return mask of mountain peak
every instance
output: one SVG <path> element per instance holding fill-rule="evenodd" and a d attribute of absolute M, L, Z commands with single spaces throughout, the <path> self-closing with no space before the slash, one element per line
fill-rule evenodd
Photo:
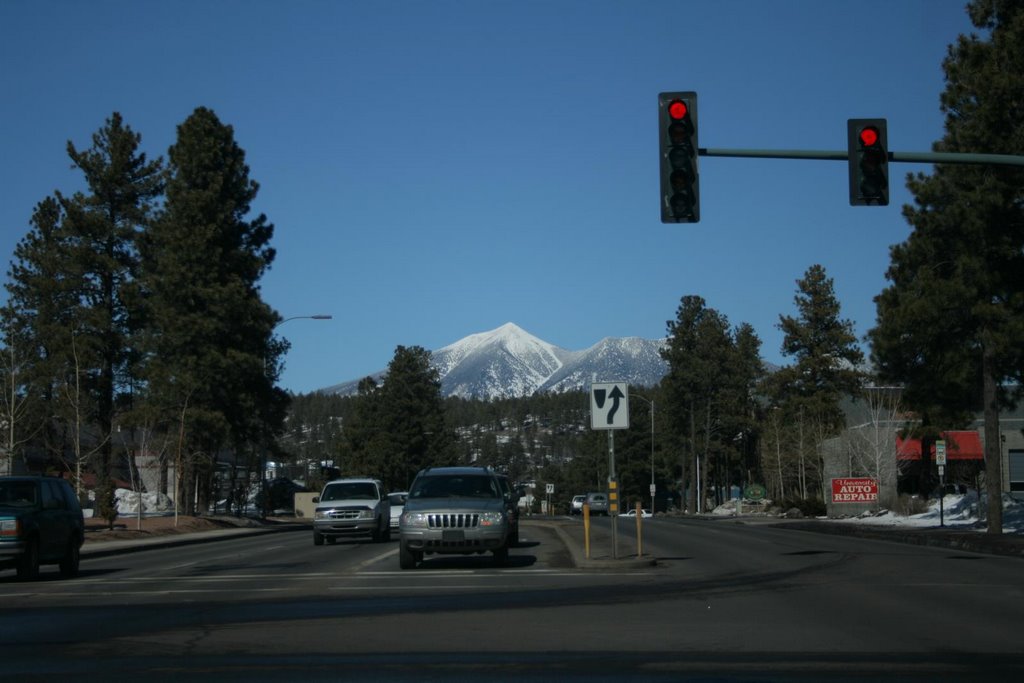
<path fill-rule="evenodd" d="M 441 349 L 443 351 L 459 347 L 474 347 L 481 344 L 502 342 L 510 340 L 539 340 L 514 323 L 509 322 L 489 331 L 471 334 Z"/>
<path fill-rule="evenodd" d="M 603 380 L 621 380 L 637 386 L 651 386 L 658 383 L 667 371 L 667 364 L 661 359 L 659 351 L 665 340 L 645 340 L 639 337 L 617 338 L 607 337 L 584 351 L 569 351 L 539 339 L 511 321 L 489 331 L 472 334 L 431 353 L 431 363 L 437 369 L 445 395 L 484 399 L 527 396 L 542 391 L 567 391 L 584 388 L 595 375 Z M 324 392 L 346 394 L 354 392 L 358 382 L 348 382 L 327 388 Z"/>

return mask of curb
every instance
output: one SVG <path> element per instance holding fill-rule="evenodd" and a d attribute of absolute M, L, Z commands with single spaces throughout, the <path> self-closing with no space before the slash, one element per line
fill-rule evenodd
<path fill-rule="evenodd" d="M 310 529 L 309 525 L 298 523 L 288 523 L 279 525 L 265 526 L 243 527 L 237 528 L 163 535 L 150 538 L 113 541 L 103 541 L 83 544 L 80 551 L 82 558 L 96 558 L 155 549 L 168 548 L 211 542 L 246 536 L 306 530 Z"/>
<path fill-rule="evenodd" d="M 653 556 L 643 555 L 639 557 L 635 554 L 618 558 L 606 556 L 586 558 L 583 544 L 574 539 L 565 529 L 566 524 L 557 522 L 553 520 L 539 520 L 531 519 L 528 523 L 545 527 L 554 531 L 569 551 L 575 568 L 579 569 L 600 570 L 611 570 L 636 569 L 656 566 L 657 562 Z M 611 539 L 602 535 L 601 544 L 611 546 Z M 591 546 L 595 545 L 592 538 Z"/>
<path fill-rule="evenodd" d="M 968 552 L 1024 558 L 1024 537 L 1017 535 L 991 535 L 984 532 L 959 532 L 943 528 L 905 529 L 819 521 L 791 522 L 773 525 L 778 528 L 846 536 L 957 550 Z"/>

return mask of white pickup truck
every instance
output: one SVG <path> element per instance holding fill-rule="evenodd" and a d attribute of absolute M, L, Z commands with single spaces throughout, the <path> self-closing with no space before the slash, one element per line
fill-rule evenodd
<path fill-rule="evenodd" d="M 367 478 L 347 478 L 334 480 L 326 484 L 318 497 L 314 498 L 313 537 L 314 545 L 323 545 L 324 541 L 334 543 L 339 538 L 346 538 L 370 536 L 374 541 L 390 541 L 390 502 L 381 481 Z"/>

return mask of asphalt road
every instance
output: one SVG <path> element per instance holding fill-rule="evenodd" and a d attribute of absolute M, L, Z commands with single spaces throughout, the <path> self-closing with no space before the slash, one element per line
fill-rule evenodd
<path fill-rule="evenodd" d="M 398 570 L 397 543 L 348 543 L 314 548 L 308 531 L 269 534 L 142 552 L 85 558 L 81 577 L 67 581 L 50 572 L 31 585 L 0 573 L 0 680 L 47 680 L 115 675 L 123 680 L 310 681 L 358 680 L 815 681 L 894 681 L 1020 679 L 1024 672 L 1020 627 L 1024 606 L 1021 559 L 748 524 L 656 519 L 644 525 L 644 558 L 636 558 L 632 524 L 618 526 L 619 558 L 615 559 L 608 520 L 594 520 L 590 560 L 585 560 L 580 522 L 524 523 L 521 543 L 505 568 L 494 567 L 488 558 L 433 557 L 415 571 Z"/>

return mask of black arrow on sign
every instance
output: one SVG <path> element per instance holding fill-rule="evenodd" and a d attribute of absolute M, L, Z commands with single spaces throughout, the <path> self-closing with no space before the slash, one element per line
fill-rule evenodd
<path fill-rule="evenodd" d="M 619 407 L 620 402 L 625 396 L 616 384 L 608 397 L 612 399 L 612 405 L 607 414 L 607 424 L 612 425 L 614 422 L 613 418 Z"/>

